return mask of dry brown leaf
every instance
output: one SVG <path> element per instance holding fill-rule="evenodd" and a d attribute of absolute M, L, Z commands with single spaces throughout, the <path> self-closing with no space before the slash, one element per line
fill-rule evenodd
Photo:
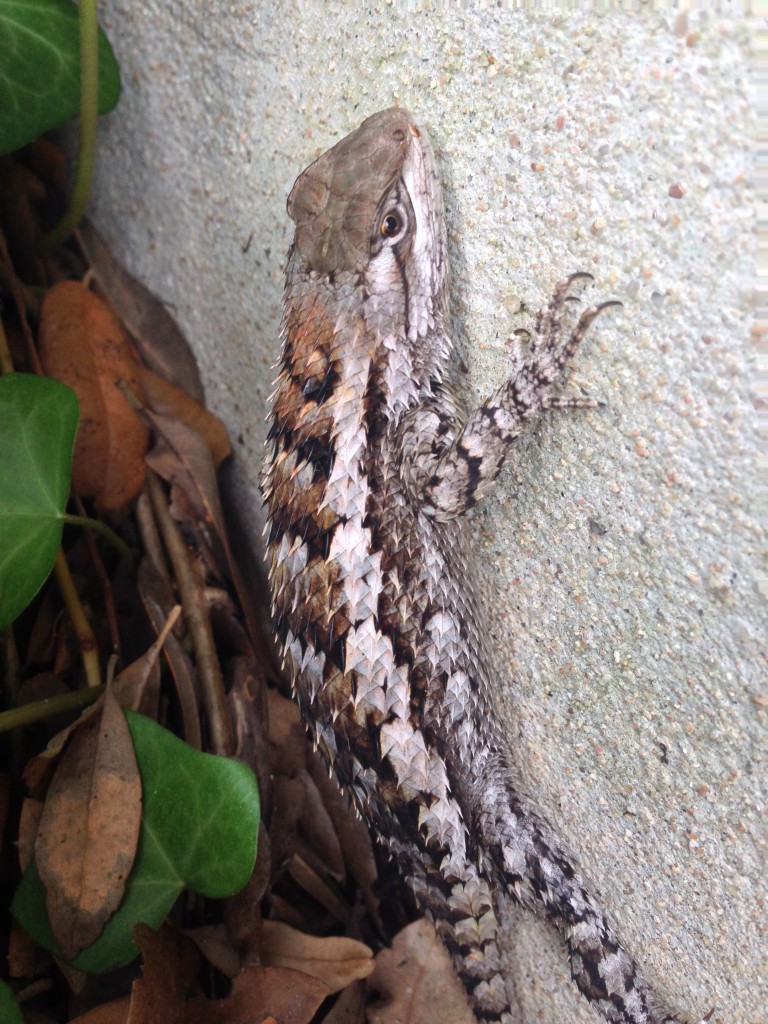
<path fill-rule="evenodd" d="M 7 238 L 8 246 L 12 252 L 15 271 L 21 280 L 38 283 L 44 280 L 43 262 L 35 250 L 35 246 L 41 234 L 38 207 L 46 198 L 46 188 L 36 173 L 22 163 L 20 159 L 3 155 L 0 159 L 0 220 Z"/>
<path fill-rule="evenodd" d="M 11 920 L 6 956 L 9 976 L 13 978 L 33 978 L 42 974 L 50 968 L 51 957 L 20 927 L 15 920 Z"/>
<path fill-rule="evenodd" d="M 232 659 L 228 671 L 229 682 L 228 701 L 237 736 L 235 757 L 249 765 L 257 775 L 263 816 L 268 815 L 271 802 L 272 767 L 269 760 L 266 739 L 269 727 L 267 695 L 263 669 L 256 658 L 238 656 Z"/>
<path fill-rule="evenodd" d="M 370 837 L 362 823 L 357 821 L 347 799 L 340 795 L 317 754 L 311 750 L 295 704 L 269 689 L 266 694 L 269 726 L 269 751 L 272 799 L 268 806 L 273 859 L 273 876 L 278 876 L 288 866 L 292 876 L 317 902 L 339 921 L 345 922 L 349 919 L 350 909 L 335 883 L 346 880 L 346 863 L 350 864 L 363 892 L 366 902 L 374 912 L 377 904 L 370 888 L 376 876 Z M 295 926 L 301 925 L 299 919 L 291 911 L 286 918 L 283 906 L 278 916 Z M 318 928 L 310 926 L 308 931 L 325 930 L 325 923 L 317 921 Z"/>
<path fill-rule="evenodd" d="M 126 1024 L 186 1024 L 188 999 L 199 991 L 197 976 L 199 958 L 193 944 L 183 935 L 165 924 L 156 932 L 145 924 L 137 924 L 132 931 L 132 939 L 142 953 L 142 977 L 134 981 L 131 994 L 130 1009 Z"/>
<path fill-rule="evenodd" d="M 455 974 L 450 957 L 431 924 L 422 918 L 409 925 L 396 935 L 391 948 L 380 951 L 376 958 L 375 969 L 368 982 L 369 989 L 381 993 L 383 1000 L 379 1005 L 369 1007 L 368 1015 L 369 1024 L 423 1024 L 427 1021 L 438 1021 L 442 1024 L 476 1024 L 476 1019 L 469 1007 L 464 989 Z"/>
<path fill-rule="evenodd" d="M 101 712 L 101 698 L 89 707 L 84 710 L 78 718 L 52 737 L 45 749 L 30 759 L 24 769 L 22 776 L 31 797 L 43 801 L 51 778 L 57 766 L 59 757 L 71 735 L 89 720 Z"/>
<path fill-rule="evenodd" d="M 242 967 L 238 951 L 234 948 L 225 925 L 222 923 L 218 924 L 205 925 L 191 929 L 185 929 L 184 934 L 194 943 L 206 960 L 227 977 L 233 978 L 238 975 Z"/>
<path fill-rule="evenodd" d="M 313 899 L 339 922 L 344 923 L 349 921 L 351 910 L 349 903 L 340 893 L 338 887 L 330 883 L 321 875 L 322 867 L 314 867 L 306 862 L 299 853 L 294 853 L 289 865 L 288 870 L 293 880 L 297 882 Z M 328 872 L 333 878 L 333 872 Z"/>
<path fill-rule="evenodd" d="M 26 871 L 33 856 L 35 842 L 44 807 L 43 801 L 31 798 L 25 798 L 22 805 L 19 823 L 18 848 L 19 864 L 22 872 Z"/>
<path fill-rule="evenodd" d="M 144 457 L 149 441 L 149 429 L 116 385 L 122 381 L 138 398 L 142 396 L 139 364 L 128 336 L 111 310 L 96 296 L 77 281 L 64 281 L 52 286 L 42 304 L 39 337 L 40 357 L 46 373 L 73 388 L 80 402 L 80 421 L 75 446 L 72 482 L 73 489 L 79 496 L 95 498 L 98 509 L 120 512 L 140 493 L 145 477 Z"/>
<path fill-rule="evenodd" d="M 305 801 L 300 826 L 302 835 L 306 843 L 305 858 L 316 866 L 321 866 L 323 870 L 339 882 L 345 878 L 344 858 L 334 823 L 330 816 L 322 795 L 318 789 L 309 771 L 303 769 L 298 775 L 305 789 Z"/>
<path fill-rule="evenodd" d="M 104 1003 L 70 1020 L 69 1024 L 127 1024 L 130 1007 L 130 996 Z"/>
<path fill-rule="evenodd" d="M 371 834 L 367 826 L 352 806 L 348 796 L 341 791 L 335 778 L 329 776 L 325 762 L 318 756 L 307 757 L 307 770 L 311 776 L 332 822 L 347 870 L 356 881 L 370 909 L 375 913 L 379 901 L 373 893 L 373 887 L 377 879 L 377 870 Z"/>
<path fill-rule="evenodd" d="M 209 446 L 197 432 L 182 422 L 153 412 L 147 408 L 145 415 L 155 431 L 156 442 L 146 460 L 159 476 L 171 484 L 175 513 L 183 506 L 194 511 L 188 526 L 199 536 L 201 548 L 209 547 L 213 554 L 214 567 L 220 574 L 225 566 L 234 585 L 249 639 L 256 653 L 263 659 L 262 617 L 256 607 L 251 580 L 247 581 L 242 566 L 242 557 L 234 557 L 222 508 L 216 472 Z M 182 491 L 187 501 L 183 503 L 177 492 Z"/>
<path fill-rule="evenodd" d="M 273 874 L 280 874 L 293 856 L 299 844 L 298 833 L 298 825 L 305 802 L 305 790 L 302 780 L 296 777 L 290 778 L 276 772 L 272 782 L 271 818 L 269 823 L 273 870 Z"/>
<path fill-rule="evenodd" d="M 265 1024 L 272 1019 L 278 1024 L 309 1024 L 320 1005 L 329 995 L 328 988 L 315 978 L 293 970 L 271 967 L 249 967 L 234 979 L 231 993 L 226 1000 L 210 1001 L 200 997 L 187 1003 L 187 1014 L 184 1024 Z"/>
<path fill-rule="evenodd" d="M 331 993 L 339 991 L 355 980 L 365 978 L 373 971 L 374 966 L 372 950 L 367 946 L 351 938 L 334 936 L 316 937 L 298 931 L 286 924 L 275 921 L 263 921 L 264 937 L 263 962 L 269 966 L 291 968 L 317 978 L 325 983 Z"/>
<path fill-rule="evenodd" d="M 156 640 L 141 657 L 123 669 L 113 681 L 112 692 L 122 707 L 152 716 L 152 711 L 156 710 L 159 693 L 160 674 L 158 662 L 158 658 L 172 628 L 181 614 L 181 605 L 176 605 L 171 611 L 162 627 Z"/>
<path fill-rule="evenodd" d="M 71 736 L 49 786 L 35 845 L 36 866 L 46 891 L 46 907 L 51 927 L 65 957 L 71 959 L 97 939 L 110 916 L 120 904 L 134 858 L 139 834 L 141 813 L 141 784 L 133 746 L 126 720 L 115 698 L 108 690 L 102 699 L 102 711 L 77 729 Z"/>
<path fill-rule="evenodd" d="M 362 980 L 357 980 L 340 993 L 335 1003 L 323 1020 L 323 1024 L 364 1024 L 367 995 L 366 983 Z"/>
<path fill-rule="evenodd" d="M 261 901 L 268 887 L 270 874 L 270 847 L 268 834 L 263 818 L 259 825 L 257 860 L 250 880 L 242 890 L 225 901 L 224 908 L 224 918 L 231 944 L 238 950 L 242 967 L 260 963 L 261 938 L 262 934 L 262 916 Z"/>
<path fill-rule="evenodd" d="M 49 188 L 63 196 L 67 194 L 70 186 L 69 163 L 68 157 L 60 147 L 50 139 L 45 136 L 41 136 L 28 146 L 23 152 L 23 157 L 26 164 Z"/>
<path fill-rule="evenodd" d="M 232 454 L 227 432 L 221 420 L 185 391 L 170 382 L 150 369 L 141 366 L 141 376 L 144 395 L 148 405 L 153 412 L 178 420 L 195 430 L 208 444 L 214 464 L 217 469 L 223 460 Z"/>
<path fill-rule="evenodd" d="M 0 839 L 2 839 L 4 832 L 8 813 L 10 789 L 10 776 L 3 771 L 0 775 Z"/>
<path fill-rule="evenodd" d="M 192 955 L 192 942 L 166 925 L 156 934 L 144 924 L 133 930 L 133 938 L 143 955 L 142 978 L 134 982 L 130 1002 L 130 1011 L 118 1024 L 134 1024 L 269 1024 L 309 1024 L 319 1006 L 330 995 L 327 986 L 313 977 L 292 970 L 259 966 L 247 968 L 234 978 L 230 995 L 222 1000 L 210 1000 L 197 993 L 196 973 L 197 955 Z M 85 1016 L 78 1024 L 93 1024 Z M 103 1024 L 113 1024 L 108 1017 Z"/>
<path fill-rule="evenodd" d="M 179 327 L 162 302 L 151 293 L 148 288 L 129 274 L 114 258 L 105 242 L 91 223 L 85 221 L 78 231 L 78 239 L 98 284 L 112 307 L 135 339 L 145 362 L 167 380 L 171 381 L 202 403 L 204 394 L 197 362 Z"/>
<path fill-rule="evenodd" d="M 214 531 L 220 543 L 224 542 L 226 533 L 220 499 L 216 472 L 208 445 L 198 432 L 188 425 L 176 419 L 146 409 L 144 414 L 155 430 L 156 442 L 147 457 L 147 463 L 162 478 L 172 485 L 181 488 L 193 512 L 194 518 Z"/>
<path fill-rule="evenodd" d="M 185 741 L 196 749 L 202 749 L 198 686 L 196 669 L 189 655 L 178 639 L 175 628 L 165 639 L 164 654 L 174 682 L 182 718 L 182 734 Z M 157 569 L 152 561 L 146 556 L 141 561 L 137 575 L 137 584 L 141 600 L 153 629 L 159 634 L 175 602 L 175 596 L 169 581 Z"/>
<path fill-rule="evenodd" d="M 226 900 L 224 906 L 224 918 L 231 943 L 238 949 L 243 966 L 260 962 L 262 916 L 260 902 L 269 885 L 271 872 L 271 844 L 266 825 L 269 819 L 272 797 L 272 776 L 267 754 L 266 733 L 267 729 L 266 694 L 263 678 L 259 665 L 250 657 L 235 657 L 227 670 L 230 683 L 227 698 L 230 713 L 236 732 L 235 758 L 249 765 L 256 774 L 259 787 L 262 815 L 259 831 L 256 863 L 250 880 L 243 889 Z"/>
<path fill-rule="evenodd" d="M 158 713 L 161 679 L 161 670 L 157 655 L 152 653 L 153 644 L 147 652 L 122 670 L 112 681 L 113 691 L 121 707 L 157 720 Z"/>

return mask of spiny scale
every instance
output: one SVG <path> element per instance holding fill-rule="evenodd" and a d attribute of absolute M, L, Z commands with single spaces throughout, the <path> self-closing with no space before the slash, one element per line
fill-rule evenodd
<path fill-rule="evenodd" d="M 485 642 L 476 603 L 463 513 L 490 489 L 515 438 L 543 410 L 597 404 L 552 392 L 601 307 L 587 308 L 569 335 L 560 326 L 576 275 L 560 284 L 539 317 L 528 357 L 517 362 L 513 376 L 473 414 L 465 417 L 450 384 L 445 222 L 436 165 L 427 136 L 403 109 L 378 112 L 306 169 L 296 182 L 287 202 L 296 229 L 287 264 L 280 370 L 275 391 L 264 485 L 270 527 L 268 549 L 275 624 L 295 682 L 296 695 L 315 741 L 379 839 L 388 844 L 409 887 L 450 950 L 479 1021 L 519 1022 L 502 927 L 510 905 L 517 901 L 550 921 L 564 936 L 576 984 L 608 1020 L 625 1024 L 669 1024 L 680 1019 L 663 1009 L 609 927 L 572 861 L 542 816 L 516 792 L 502 729 L 496 721 Z"/>

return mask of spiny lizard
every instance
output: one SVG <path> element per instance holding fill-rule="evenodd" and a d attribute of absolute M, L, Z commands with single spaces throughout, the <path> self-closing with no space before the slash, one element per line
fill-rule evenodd
<path fill-rule="evenodd" d="M 445 221 L 437 168 L 428 138 L 405 110 L 393 108 L 376 114 L 304 170 L 287 199 L 296 234 L 288 256 L 280 362 L 263 483 L 269 522 L 268 552 L 274 618 L 302 710 L 322 753 L 378 837 L 388 845 L 407 884 L 449 948 L 479 1021 L 517 1022 L 513 982 L 504 966 L 503 921 L 512 901 L 534 910 L 559 930 L 569 951 L 573 979 L 608 1020 L 625 1024 L 669 1024 L 682 1019 L 664 1009 L 607 922 L 574 863 L 541 814 L 517 791 L 502 727 L 497 721 L 484 628 L 472 583 L 471 556 L 463 514 L 490 490 L 516 437 L 544 410 L 596 406 L 593 400 L 562 396 L 553 390 L 595 318 L 611 302 L 585 309 L 570 332 L 562 324 L 578 273 L 559 285 L 536 321 L 529 352 L 517 360 L 511 378 L 468 417 L 451 387 Z"/>

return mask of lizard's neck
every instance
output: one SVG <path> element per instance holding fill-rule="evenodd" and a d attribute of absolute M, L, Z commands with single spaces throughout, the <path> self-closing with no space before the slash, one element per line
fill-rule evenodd
<path fill-rule="evenodd" d="M 376 416 L 392 421 L 432 393 L 435 383 L 443 380 L 452 350 L 445 326 L 446 316 L 441 299 L 433 301 L 434 312 L 426 327 L 422 322 L 414 339 L 414 321 L 423 305 L 410 293 L 408 256 L 400 262 L 392 255 L 359 273 L 327 277 L 302 273 L 291 260 L 288 267 L 283 326 L 284 342 L 282 364 L 297 385 L 292 397 L 305 407 L 307 397 L 321 404 L 339 389 L 344 402 L 357 400 L 369 407 L 376 406 Z"/>

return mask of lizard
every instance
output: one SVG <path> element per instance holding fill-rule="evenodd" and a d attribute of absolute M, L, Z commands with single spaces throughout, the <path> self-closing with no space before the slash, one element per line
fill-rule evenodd
<path fill-rule="evenodd" d="M 607 1020 L 621 1024 L 671 1024 L 682 1020 L 662 1003 L 614 932 L 574 861 L 542 814 L 517 790 L 510 751 L 494 703 L 492 665 L 474 584 L 465 513 L 490 490 L 515 439 L 545 411 L 597 406 L 594 399 L 564 395 L 557 388 L 586 333 L 609 302 L 587 307 L 569 329 L 566 316 L 580 273 L 563 280 L 537 318 L 526 354 L 518 353 L 509 379 L 468 416 L 453 386 L 445 216 L 436 160 L 426 131 L 402 108 L 393 107 L 373 115 L 310 165 L 296 180 L 286 204 L 295 229 L 287 260 L 279 363 L 261 484 L 267 512 L 269 578 L 274 622 L 296 696 L 315 743 L 377 838 L 387 845 L 412 893 L 449 950 L 479 1022 L 518 1022 L 514 982 L 505 966 L 504 923 L 513 904 L 521 904 L 554 925 L 565 941 L 575 984 Z"/>

